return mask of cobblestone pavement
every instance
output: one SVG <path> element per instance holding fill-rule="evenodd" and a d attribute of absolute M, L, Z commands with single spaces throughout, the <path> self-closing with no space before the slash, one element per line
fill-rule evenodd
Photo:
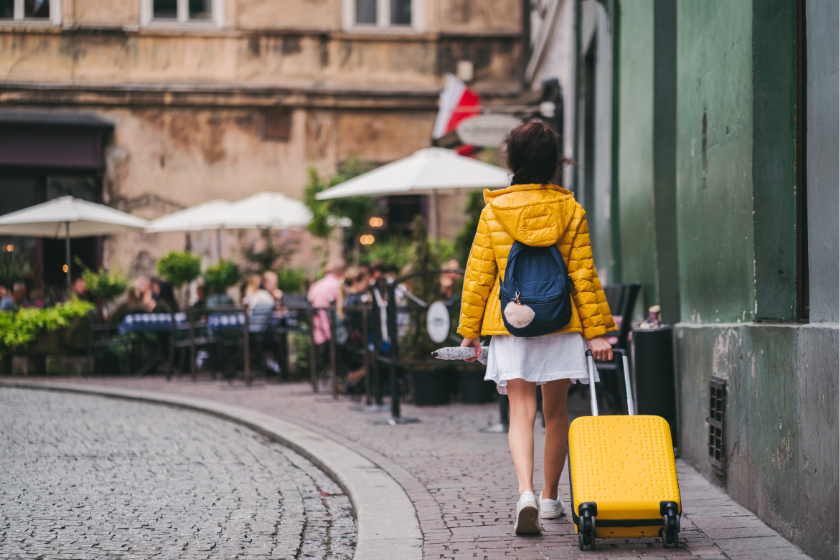
<path fill-rule="evenodd" d="M 480 433 L 478 429 L 498 420 L 498 405 L 452 405 L 436 407 L 403 406 L 403 416 L 418 418 L 422 422 L 394 427 L 373 423 L 387 414 L 366 414 L 352 410 L 352 403 L 346 400 L 333 401 L 325 395 L 311 395 L 307 385 L 255 384 L 253 388 L 209 381 L 167 380 L 160 378 L 93 378 L 76 382 L 181 393 L 235 403 L 296 422 L 348 446 L 386 469 L 405 489 L 415 505 L 424 536 L 424 559 L 436 559 L 534 559 L 671 558 L 796 560 L 808 557 L 682 461 L 677 461 L 684 511 L 679 549 L 663 549 L 658 539 L 598 540 L 596 550 L 580 552 L 570 517 L 545 521 L 541 537 L 516 537 L 512 532 L 513 510 L 517 496 L 517 485 L 505 435 Z M 540 486 L 543 429 L 535 427 L 537 460 L 536 485 Z M 584 395 L 570 402 L 570 414 L 588 414 L 588 401 Z M 568 505 L 569 492 L 567 474 L 563 472 L 560 493 Z"/>
<path fill-rule="evenodd" d="M 283 559 L 311 558 L 352 559 L 356 530 L 349 500 L 335 483 L 300 455 L 248 429 L 208 415 L 157 405 L 67 393 L 0 388 L 0 559 L 207 559 L 260 558 Z"/>

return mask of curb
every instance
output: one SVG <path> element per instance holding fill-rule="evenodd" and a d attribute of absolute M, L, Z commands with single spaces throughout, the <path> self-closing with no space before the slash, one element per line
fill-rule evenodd
<path fill-rule="evenodd" d="M 80 386 L 72 383 L 46 383 L 0 381 L 0 387 L 10 387 L 71 392 L 163 404 L 207 413 L 248 427 L 298 452 L 327 473 L 347 494 L 353 506 L 358 532 L 354 560 L 422 560 L 423 538 L 415 508 L 402 486 L 383 469 L 357 452 L 300 425 L 241 406 L 208 399 L 174 394 L 91 385 Z"/>

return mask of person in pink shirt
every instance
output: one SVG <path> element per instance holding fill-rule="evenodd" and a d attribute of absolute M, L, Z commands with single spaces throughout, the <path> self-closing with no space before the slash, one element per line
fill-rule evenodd
<path fill-rule="evenodd" d="M 313 283 L 308 292 L 308 298 L 313 308 L 328 308 L 331 302 L 335 302 L 340 315 L 343 296 L 342 289 L 346 264 L 342 259 L 329 265 L 326 275 L 321 279 Z M 313 335 L 316 345 L 323 344 L 331 339 L 330 323 L 328 313 L 324 310 L 320 310 L 313 318 Z"/>

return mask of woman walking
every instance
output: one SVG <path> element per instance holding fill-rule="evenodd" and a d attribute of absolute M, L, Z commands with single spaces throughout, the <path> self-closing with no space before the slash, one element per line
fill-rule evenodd
<path fill-rule="evenodd" d="M 612 360 L 611 344 L 604 338 L 605 333 L 616 328 L 594 266 L 585 212 L 570 192 L 551 183 L 564 159 L 560 156 L 556 134 L 547 124 L 535 121 L 524 124 L 513 130 L 506 141 L 507 164 L 513 175 L 510 188 L 485 192 L 486 206 L 482 213 L 466 270 L 458 332 L 464 337 L 461 346 L 474 347 L 480 355 L 479 335 L 492 335 L 485 379 L 495 381 L 499 392 L 509 396 L 510 408 L 509 443 L 518 480 L 520 497 L 516 507 L 515 534 L 532 534 L 541 532 L 540 518 L 558 518 L 564 513 L 564 505 L 558 494 L 559 481 L 566 458 L 568 427 L 566 400 L 569 387 L 575 381 L 588 382 L 585 353 L 588 346 L 597 360 Z M 573 283 L 570 323 L 556 332 L 533 338 L 511 336 L 503 323 L 499 281 L 504 278 L 509 253 L 514 241 L 533 247 L 557 246 Z M 533 483 L 534 453 L 534 430 L 537 385 L 541 385 L 546 433 L 544 460 L 545 483 L 537 500 Z"/>

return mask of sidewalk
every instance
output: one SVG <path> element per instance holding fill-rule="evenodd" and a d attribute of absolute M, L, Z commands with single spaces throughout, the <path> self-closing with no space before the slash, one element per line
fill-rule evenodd
<path fill-rule="evenodd" d="M 655 540 L 598 540 L 596 551 L 579 551 L 573 524 L 567 515 L 558 520 L 544 520 L 544 533 L 537 537 L 516 537 L 512 531 L 512 514 L 516 496 L 516 481 L 505 435 L 480 433 L 478 429 L 497 420 L 498 405 L 451 405 L 440 407 L 403 406 L 403 416 L 421 419 L 421 423 L 398 426 L 376 425 L 372 422 L 386 414 L 371 415 L 351 410 L 352 402 L 343 399 L 333 402 L 327 394 L 313 395 L 306 384 L 242 386 L 209 381 L 167 380 L 160 378 L 117 378 L 63 379 L 49 378 L 49 381 L 73 382 L 184 394 L 238 404 L 260 412 L 290 420 L 345 445 L 383 468 L 403 487 L 414 504 L 424 537 L 423 554 L 424 559 L 530 559 L 673 558 L 791 560 L 810 558 L 681 461 L 677 461 L 684 511 L 679 549 L 665 549 Z M 580 400 L 570 402 L 571 414 L 587 414 L 587 402 Z M 536 454 L 541 458 L 544 434 L 539 423 L 536 429 Z M 567 473 L 563 475 L 560 492 L 567 505 L 569 494 Z M 542 461 L 538 459 L 534 485 L 540 489 Z"/>

